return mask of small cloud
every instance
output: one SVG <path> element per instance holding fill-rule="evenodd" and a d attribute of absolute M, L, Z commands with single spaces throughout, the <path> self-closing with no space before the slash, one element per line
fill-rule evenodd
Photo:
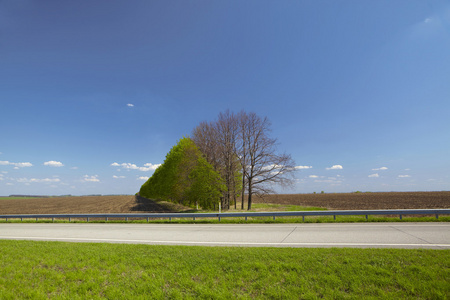
<path fill-rule="evenodd" d="M 47 161 L 46 163 L 45 161 L 43 165 L 47 166 L 56 167 L 62 167 L 65 165 L 60 162 L 56 161 Z"/>
<path fill-rule="evenodd" d="M 319 176 L 315 175 L 309 175 L 309 178 L 319 178 Z"/>
<path fill-rule="evenodd" d="M 412 176 L 408 175 L 398 175 L 399 178 L 409 178 Z"/>
<path fill-rule="evenodd" d="M 341 165 L 333 165 L 332 167 L 328 168 L 325 169 L 327 170 L 336 170 L 343 169 L 343 166 Z"/>
<path fill-rule="evenodd" d="M 150 178 L 145 176 L 141 176 L 136 179 L 138 180 L 144 180 L 145 181 L 149 179 Z"/>
<path fill-rule="evenodd" d="M 72 167 L 69 169 L 76 170 L 79 168 L 77 167 Z"/>
<path fill-rule="evenodd" d="M 377 173 L 373 174 L 367 176 L 370 178 L 378 178 L 379 176 L 379 174 Z"/>
<path fill-rule="evenodd" d="M 426 23 L 428 23 L 432 22 L 432 19 L 431 18 L 427 18 L 423 21 Z"/>
<path fill-rule="evenodd" d="M 124 176 L 119 176 L 113 175 L 113 178 L 118 179 L 122 179 L 127 177 Z"/>
<path fill-rule="evenodd" d="M 382 168 L 379 168 L 371 169 L 375 171 L 382 170 L 386 170 L 389 168 L 385 167 L 380 167 Z"/>
<path fill-rule="evenodd" d="M 14 169 L 18 169 L 24 167 L 29 167 L 34 166 L 31 163 L 27 162 L 21 162 L 17 163 L 6 161 L 0 161 L 0 165 L 10 165 L 15 166 Z"/>
<path fill-rule="evenodd" d="M 137 166 L 136 164 L 130 163 L 122 163 L 120 164 L 116 162 L 115 162 L 110 165 L 113 166 L 118 167 L 118 166 L 122 167 L 122 169 L 131 170 L 148 171 L 155 170 L 162 164 L 157 164 L 147 163 L 142 167 Z"/>
<path fill-rule="evenodd" d="M 128 103 L 127 106 L 130 107 L 134 107 L 134 104 L 132 104 Z"/>
<path fill-rule="evenodd" d="M 86 182 L 100 182 L 99 178 L 98 180 L 98 175 L 88 176 L 89 175 L 84 175 L 82 180 Z"/>
<path fill-rule="evenodd" d="M 27 179 L 29 178 L 19 178 L 15 180 L 20 183 L 45 183 L 60 182 L 60 179 L 58 178 L 42 178 L 44 179 L 33 178 Z"/>
<path fill-rule="evenodd" d="M 160 164 L 155 164 L 148 163 L 144 164 L 144 166 L 145 167 L 149 170 L 155 170 L 160 166 L 162 165 Z"/>
<path fill-rule="evenodd" d="M 311 166 L 295 166 L 296 171 L 297 170 L 304 169 L 309 169 L 313 167 Z"/>

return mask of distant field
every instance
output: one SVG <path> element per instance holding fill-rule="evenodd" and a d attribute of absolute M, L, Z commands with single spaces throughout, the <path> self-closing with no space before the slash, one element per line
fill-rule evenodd
<path fill-rule="evenodd" d="M 450 208 L 450 192 L 391 192 L 387 193 L 349 193 L 327 194 L 288 194 L 268 195 L 263 198 L 254 197 L 254 209 L 258 211 L 267 210 L 305 210 L 311 207 L 318 209 L 342 210 L 377 209 L 415 209 L 438 208 Z M 45 214 L 72 213 L 127 213 L 184 211 L 193 209 L 165 202 L 156 202 L 143 198 L 137 198 L 133 195 L 127 196 L 83 196 L 36 198 L 18 198 L 0 197 L 0 214 L 30 214 L 34 213 Z"/>
<path fill-rule="evenodd" d="M 441 192 L 387 192 L 365 193 L 359 193 L 301 194 L 275 194 L 262 197 L 254 197 L 254 203 L 273 203 L 290 205 L 313 206 L 325 208 L 332 210 L 353 210 L 376 209 L 427 209 L 450 208 L 450 191 L 445 191 Z"/>

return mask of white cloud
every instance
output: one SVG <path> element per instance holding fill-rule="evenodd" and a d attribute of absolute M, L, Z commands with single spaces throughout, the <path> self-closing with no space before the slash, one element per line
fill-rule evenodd
<path fill-rule="evenodd" d="M 160 164 L 155 164 L 148 163 L 144 164 L 144 167 L 146 167 L 150 170 L 155 170 L 160 166 L 162 165 Z"/>
<path fill-rule="evenodd" d="M 29 167 L 34 166 L 29 162 L 21 162 L 17 163 L 6 161 L 0 161 L 0 165 L 11 165 L 16 167 L 13 169 L 18 169 L 22 167 Z"/>
<path fill-rule="evenodd" d="M 15 180 L 20 183 L 45 183 L 60 182 L 60 179 L 58 178 L 45 178 L 41 179 L 35 178 L 19 178 Z"/>
<path fill-rule="evenodd" d="M 427 18 L 423 21 L 426 23 L 428 23 L 432 22 L 432 19 L 431 18 Z"/>
<path fill-rule="evenodd" d="M 65 165 L 58 161 L 46 161 L 48 162 L 44 162 L 45 167 L 46 166 L 57 167 L 62 167 Z"/>
<path fill-rule="evenodd" d="M 328 168 L 325 169 L 327 170 L 334 170 L 343 169 L 342 165 L 333 165 L 332 167 Z"/>
<path fill-rule="evenodd" d="M 119 176 L 113 175 L 113 178 L 118 179 L 122 179 L 127 177 L 124 176 Z"/>
<path fill-rule="evenodd" d="M 76 170 L 79 168 L 77 167 L 72 167 L 69 169 Z"/>
<path fill-rule="evenodd" d="M 20 163 L 14 163 L 15 166 L 19 168 L 24 167 L 29 167 L 33 166 L 31 163 L 27 162 L 22 162 Z"/>
<path fill-rule="evenodd" d="M 91 175 L 93 176 L 84 175 L 82 180 L 86 182 L 100 182 L 99 178 L 98 180 L 98 175 Z"/>
<path fill-rule="evenodd" d="M 311 166 L 295 166 L 296 171 L 297 170 L 302 169 L 309 169 L 313 167 Z"/>
<path fill-rule="evenodd" d="M 385 167 L 380 167 L 382 168 L 379 168 L 371 169 L 375 171 L 382 170 L 386 170 L 389 168 Z"/>
<path fill-rule="evenodd" d="M 144 180 L 145 181 L 149 179 L 150 178 L 145 176 L 141 176 L 136 179 L 138 180 Z"/>
<path fill-rule="evenodd" d="M 128 103 L 127 106 L 130 107 L 134 107 L 134 104 L 132 104 Z"/>
<path fill-rule="evenodd" d="M 408 175 L 398 175 L 399 178 L 409 178 L 412 176 Z"/>
<path fill-rule="evenodd" d="M 368 177 L 373 178 L 378 178 L 379 176 L 379 174 L 377 173 L 369 175 L 368 176 Z"/>
<path fill-rule="evenodd" d="M 162 164 L 157 164 L 147 163 L 142 167 L 137 166 L 136 164 L 128 163 L 122 163 L 120 164 L 116 162 L 112 163 L 111 166 L 115 166 L 115 167 L 119 166 L 123 169 L 131 170 L 148 171 L 154 170 L 160 166 Z"/>
<path fill-rule="evenodd" d="M 309 178 L 317 178 L 320 176 L 314 175 L 309 175 Z"/>

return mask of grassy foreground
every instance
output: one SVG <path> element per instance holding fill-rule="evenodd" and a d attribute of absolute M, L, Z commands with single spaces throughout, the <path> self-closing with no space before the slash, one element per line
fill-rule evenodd
<path fill-rule="evenodd" d="M 112 299 L 189 298 L 218 299 L 241 298 L 303 299 L 330 298 L 355 298 L 391 299 L 400 298 L 423 299 L 447 299 L 450 294 L 450 252 L 446 250 L 361 249 L 255 248 L 166 246 L 46 242 L 20 241 L 0 241 L 0 299 L 36 299 L 59 298 L 83 299 L 107 298 Z"/>

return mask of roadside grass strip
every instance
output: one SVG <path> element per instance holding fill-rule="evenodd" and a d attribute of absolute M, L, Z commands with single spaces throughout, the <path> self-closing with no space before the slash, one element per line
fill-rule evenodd
<path fill-rule="evenodd" d="M 103 298 L 112 299 L 226 299 L 235 298 L 248 299 L 259 298 L 282 299 L 350 298 L 395 299 L 447 299 L 450 294 L 450 250 L 363 249 L 335 248 L 322 249 L 300 248 L 256 248 L 177 246 L 163 246 L 120 244 L 47 242 L 0 240 L 0 299 L 99 299 Z"/>
<path fill-rule="evenodd" d="M 171 224 L 268 224 L 291 223 L 359 223 L 382 222 L 450 222 L 450 216 L 439 216 L 439 218 L 423 216 L 421 217 L 413 217 L 405 216 L 401 219 L 397 216 L 388 217 L 384 216 L 362 216 L 336 216 L 336 219 L 332 216 L 307 216 L 303 219 L 302 217 L 276 217 L 275 221 L 272 217 L 248 217 L 247 220 L 243 217 L 222 217 L 220 221 L 216 218 L 197 218 L 194 220 L 190 218 L 171 218 L 171 221 L 167 218 L 150 218 L 148 222 L 145 218 L 135 219 L 130 217 L 127 221 L 125 218 L 108 218 L 107 222 L 104 218 L 90 218 L 89 222 L 84 218 L 72 218 L 70 223 L 136 223 Z M 0 219 L 0 223 L 69 223 L 68 218 L 62 219 L 58 218 L 52 219 L 41 218 L 37 220 L 33 218 L 28 219 L 24 218 L 23 220 L 14 218 L 8 218 L 8 220 L 4 219 Z"/>

